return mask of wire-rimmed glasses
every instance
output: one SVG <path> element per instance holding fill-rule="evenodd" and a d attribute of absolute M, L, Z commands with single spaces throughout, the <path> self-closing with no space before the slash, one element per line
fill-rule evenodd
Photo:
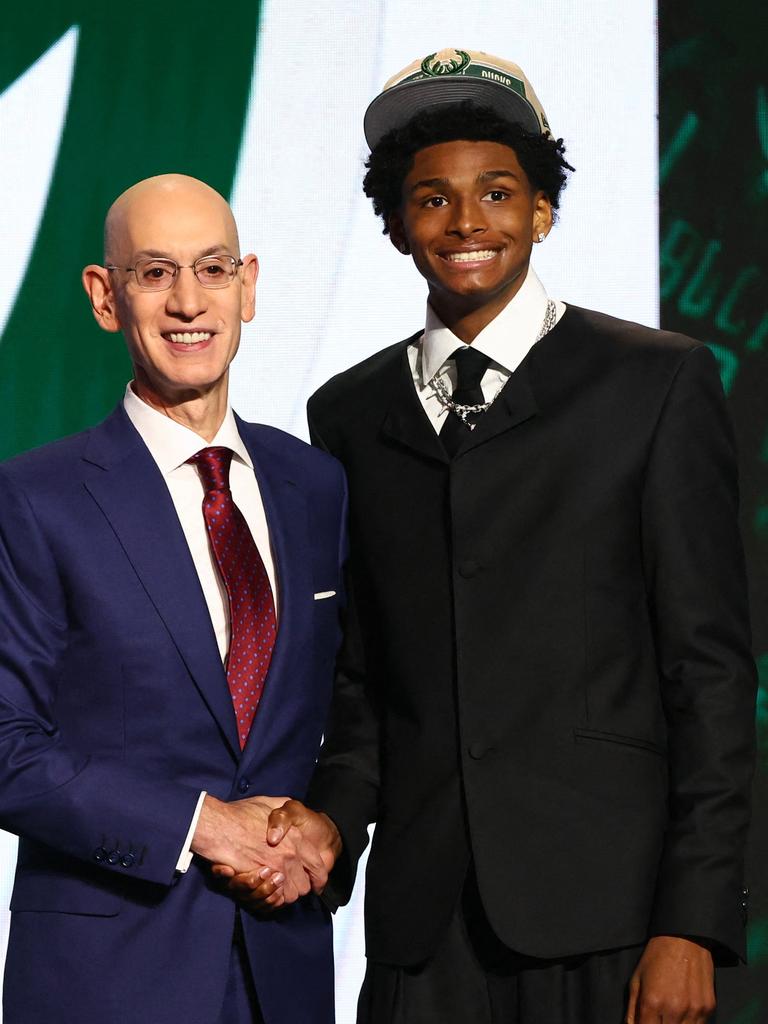
<path fill-rule="evenodd" d="M 105 268 L 110 271 L 122 270 L 134 273 L 138 287 L 146 291 L 162 291 L 170 289 L 175 281 L 180 269 L 192 269 L 197 279 L 203 287 L 214 289 L 227 287 L 233 280 L 238 267 L 243 265 L 242 261 L 231 256 L 222 254 L 199 257 L 192 265 L 180 265 L 172 259 L 163 257 L 148 257 L 136 260 L 134 267 L 121 268 L 108 263 Z"/>

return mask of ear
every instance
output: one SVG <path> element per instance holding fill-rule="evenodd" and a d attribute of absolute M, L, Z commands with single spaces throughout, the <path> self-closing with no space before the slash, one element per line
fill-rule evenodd
<path fill-rule="evenodd" d="M 549 199 L 544 192 L 540 191 L 535 197 L 533 218 L 532 225 L 532 239 L 535 243 L 538 239 L 539 234 L 547 235 L 552 228 L 553 220 L 553 213 L 551 204 Z"/>
<path fill-rule="evenodd" d="M 241 291 L 241 318 L 243 322 L 250 322 L 255 314 L 255 287 L 259 269 L 258 258 L 253 254 L 248 254 L 243 259 L 243 265 L 240 269 L 242 286 Z"/>
<path fill-rule="evenodd" d="M 390 240 L 397 250 L 404 255 L 409 255 L 410 251 L 402 219 L 398 213 L 392 213 L 388 219 L 388 225 Z"/>
<path fill-rule="evenodd" d="M 118 332 L 121 327 L 117 310 L 116 298 L 110 273 L 105 267 L 93 264 L 85 267 L 82 273 L 82 282 L 89 299 L 95 319 L 101 328 L 111 333 Z"/>

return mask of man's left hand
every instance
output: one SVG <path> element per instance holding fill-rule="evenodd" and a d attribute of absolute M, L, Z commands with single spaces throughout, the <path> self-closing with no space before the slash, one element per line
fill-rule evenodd
<path fill-rule="evenodd" d="M 714 968 L 712 956 L 707 948 L 692 940 L 674 936 L 657 936 L 650 939 L 630 982 L 627 1024 L 706 1024 L 715 1009 Z"/>

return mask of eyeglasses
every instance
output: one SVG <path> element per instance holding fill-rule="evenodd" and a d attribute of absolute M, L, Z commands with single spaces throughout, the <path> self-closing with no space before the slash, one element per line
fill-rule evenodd
<path fill-rule="evenodd" d="M 123 268 L 112 265 L 106 265 L 106 269 L 110 271 L 124 270 L 135 274 L 138 287 L 142 290 L 151 291 L 162 291 L 170 289 L 174 283 L 180 269 L 192 269 L 198 281 L 204 288 L 217 289 L 227 287 L 232 281 L 238 268 L 244 263 L 228 255 L 212 255 L 199 258 L 191 265 L 180 265 L 172 259 L 148 257 L 136 261 L 135 266 Z"/>

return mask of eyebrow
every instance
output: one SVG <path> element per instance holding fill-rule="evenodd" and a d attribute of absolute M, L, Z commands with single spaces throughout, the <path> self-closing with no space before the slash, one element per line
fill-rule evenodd
<path fill-rule="evenodd" d="M 519 182 L 521 178 L 514 172 L 507 169 L 498 169 L 481 172 L 475 180 L 479 183 L 485 183 L 493 181 L 499 178 L 507 177 Z M 423 179 L 413 184 L 409 189 L 409 193 L 412 194 L 422 188 L 444 188 L 450 185 L 450 178 L 432 178 L 430 179 Z"/>
<path fill-rule="evenodd" d="M 207 248 L 198 253 L 196 259 L 204 258 L 211 255 L 232 255 L 229 246 L 222 243 Z M 152 258 L 174 259 L 167 251 L 154 249 L 144 249 L 135 253 L 133 259 Z"/>
<path fill-rule="evenodd" d="M 478 176 L 478 182 L 488 182 L 501 177 L 507 177 L 512 178 L 517 181 L 520 181 L 519 176 L 513 171 L 506 169 L 500 169 L 496 170 L 491 170 L 483 172 Z"/>
<path fill-rule="evenodd" d="M 409 190 L 410 194 L 421 188 L 438 188 L 446 186 L 449 184 L 449 179 L 445 178 L 433 178 L 431 179 L 424 179 L 417 182 L 412 185 Z"/>

